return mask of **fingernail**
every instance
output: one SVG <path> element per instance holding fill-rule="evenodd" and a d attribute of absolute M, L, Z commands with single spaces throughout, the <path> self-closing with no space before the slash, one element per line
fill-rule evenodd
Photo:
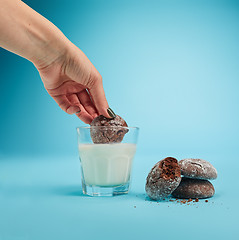
<path fill-rule="evenodd" d="M 115 118 L 116 116 L 116 115 L 112 109 L 110 108 L 108 108 L 107 111 L 109 115 L 111 118 Z"/>
<path fill-rule="evenodd" d="M 75 114 L 77 114 L 81 112 L 81 110 L 77 105 L 74 110 L 75 110 Z"/>

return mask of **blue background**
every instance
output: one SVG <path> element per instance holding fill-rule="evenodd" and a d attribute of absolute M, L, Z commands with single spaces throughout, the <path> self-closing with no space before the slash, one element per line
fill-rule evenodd
<path fill-rule="evenodd" d="M 24 1 L 58 26 L 71 41 L 83 50 L 102 75 L 107 99 L 112 109 L 127 120 L 128 125 L 141 127 L 138 148 L 134 163 L 132 187 L 130 195 L 110 198 L 92 198 L 82 196 L 81 189 L 79 160 L 77 155 L 76 132 L 75 127 L 84 125 L 77 117 L 65 114 L 48 95 L 33 64 L 0 48 L 1 77 L 0 91 L 0 239 L 130 239 L 134 238 L 141 239 L 155 237 L 162 239 L 200 239 L 204 236 L 214 239 L 237 239 L 239 208 L 237 202 L 239 195 L 238 191 L 239 117 L 239 1 L 90 1 L 42 1 Z M 201 200 L 198 204 L 183 205 L 166 201 L 160 203 L 148 201 L 144 192 L 145 179 L 152 166 L 158 161 L 167 156 L 173 156 L 179 159 L 190 157 L 207 159 L 218 169 L 219 177 L 213 182 L 217 192 L 208 204 Z"/>

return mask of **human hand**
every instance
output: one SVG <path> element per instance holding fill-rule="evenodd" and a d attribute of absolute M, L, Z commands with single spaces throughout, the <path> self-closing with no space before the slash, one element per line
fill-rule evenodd
<path fill-rule="evenodd" d="M 105 96 L 102 81 L 102 77 L 82 51 L 69 41 L 61 31 L 53 24 L 32 9 L 23 2 L 16 0 L 0 0 L 0 46 L 29 60 L 35 65 L 39 72 L 45 87 L 48 92 L 63 110 L 70 114 L 76 114 L 80 119 L 86 123 L 90 123 L 97 116 L 101 114 L 107 117 L 115 117 L 115 115 L 109 107 Z"/>
<path fill-rule="evenodd" d="M 45 65 L 41 63 L 40 66 L 35 65 L 37 67 L 45 87 L 47 91 L 50 95 L 62 109 L 69 114 L 76 114 L 84 123 L 90 124 L 93 119 L 99 115 L 103 115 L 107 117 L 114 117 L 107 112 L 109 107 L 105 95 L 102 82 L 102 77 L 93 65 L 81 50 L 71 43 L 68 43 L 66 50 L 59 54 L 52 63 Z"/>

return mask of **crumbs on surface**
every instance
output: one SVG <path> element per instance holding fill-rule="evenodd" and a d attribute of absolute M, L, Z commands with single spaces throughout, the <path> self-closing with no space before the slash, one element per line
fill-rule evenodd
<path fill-rule="evenodd" d="M 171 199 L 172 198 L 168 199 L 170 200 L 162 199 L 162 201 L 157 201 L 158 205 L 161 202 L 172 202 L 188 205 L 195 205 L 195 203 L 199 202 L 199 198 L 191 199 L 193 198 L 185 199 L 177 199 L 179 198 Z M 206 198 L 205 202 L 207 203 L 209 202 Z M 151 204 L 154 201 L 150 201 Z M 147 201 L 146 198 L 145 200 Z M 213 201 L 212 203 L 214 203 Z"/>

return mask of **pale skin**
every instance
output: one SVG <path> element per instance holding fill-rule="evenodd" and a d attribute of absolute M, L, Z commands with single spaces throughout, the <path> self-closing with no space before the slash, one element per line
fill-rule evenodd
<path fill-rule="evenodd" d="M 90 124 L 93 119 L 99 115 L 103 115 L 106 117 L 113 117 L 106 111 L 109 107 L 105 95 L 102 82 L 102 78 L 100 74 L 82 51 L 67 39 L 61 31 L 53 24 L 28 6 L 20 0 L 0 0 L 0 47 L 4 48 L 31 61 L 38 70 L 44 85 L 47 91 L 60 107 L 63 110 L 69 114 L 75 114 L 85 123 Z"/>

